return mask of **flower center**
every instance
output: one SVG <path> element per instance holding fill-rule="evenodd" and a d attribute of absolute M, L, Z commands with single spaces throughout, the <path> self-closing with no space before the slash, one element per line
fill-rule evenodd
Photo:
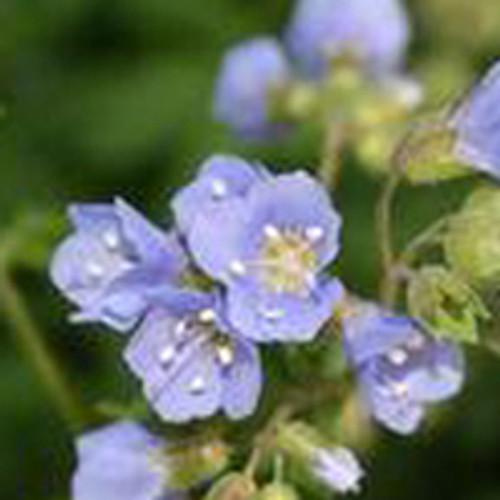
<path fill-rule="evenodd" d="M 264 229 L 265 237 L 261 251 L 261 263 L 259 277 L 269 291 L 276 293 L 306 294 L 310 290 L 314 278 L 314 274 L 318 261 L 317 254 L 313 246 L 314 240 L 320 237 L 320 228 L 311 228 L 303 234 L 297 231 L 287 230 L 281 231 L 273 226 L 268 226 Z"/>

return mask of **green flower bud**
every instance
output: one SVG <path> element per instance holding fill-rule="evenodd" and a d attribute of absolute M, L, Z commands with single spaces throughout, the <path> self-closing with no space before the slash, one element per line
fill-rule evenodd
<path fill-rule="evenodd" d="M 462 210 L 452 219 L 444 240 L 444 245 L 447 261 L 453 269 L 475 285 L 488 285 L 500 280 L 500 189 L 494 187 L 478 188 L 467 201 Z"/>
<path fill-rule="evenodd" d="M 181 489 L 184 489 L 212 477 L 216 475 L 226 468 L 228 462 L 229 450 L 227 446 L 221 441 L 209 441 L 196 444 L 197 445 L 180 446 L 170 449 L 168 455 L 169 468 L 171 472 L 171 486 Z"/>
<path fill-rule="evenodd" d="M 314 455 L 317 448 L 321 447 L 323 441 L 317 430 L 303 422 L 295 421 L 281 426 L 278 431 L 277 436 L 277 446 L 293 457 L 303 461 L 309 461 Z"/>
<path fill-rule="evenodd" d="M 253 497 L 252 496 L 252 500 L 299 500 L 299 496 L 295 489 L 291 486 L 280 482 L 275 482 L 266 486 Z"/>
<path fill-rule="evenodd" d="M 408 180 L 415 184 L 434 183 L 464 176 L 471 173 L 470 168 L 458 161 L 454 153 L 456 136 L 453 130 L 437 124 L 420 127 L 413 131 L 406 139 L 402 149 L 401 160 L 403 173 Z"/>
<path fill-rule="evenodd" d="M 437 265 L 423 267 L 414 274 L 410 280 L 408 288 L 408 305 L 410 313 L 413 317 L 420 319 L 426 326 L 430 332 L 440 337 L 449 337 L 455 340 L 476 343 L 478 339 L 478 322 L 483 319 L 487 319 L 489 315 L 479 296 L 473 291 L 471 287 L 458 276 L 445 268 Z"/>
<path fill-rule="evenodd" d="M 204 500 L 250 500 L 256 492 L 257 488 L 254 482 L 247 476 L 241 473 L 232 473 L 227 475 L 226 475 L 214 484 L 207 494 Z"/>

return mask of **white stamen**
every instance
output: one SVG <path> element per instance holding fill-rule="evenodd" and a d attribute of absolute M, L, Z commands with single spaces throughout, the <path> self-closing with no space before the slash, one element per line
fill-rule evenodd
<path fill-rule="evenodd" d="M 216 312 L 212 309 L 204 309 L 199 313 L 198 318 L 202 323 L 211 323 L 215 321 L 217 317 Z"/>
<path fill-rule="evenodd" d="M 282 236 L 278 228 L 272 225 L 269 224 L 264 226 L 263 231 L 266 237 L 270 239 L 278 239 Z"/>
<path fill-rule="evenodd" d="M 201 394 L 205 389 L 205 383 L 204 379 L 200 376 L 196 376 L 191 382 L 189 386 L 189 391 L 193 394 Z"/>
<path fill-rule="evenodd" d="M 269 321 L 276 321 L 282 319 L 286 314 L 285 309 L 276 308 L 274 309 L 265 309 L 261 311 L 261 315 L 266 319 Z"/>
<path fill-rule="evenodd" d="M 229 345 L 221 345 L 217 347 L 217 356 L 221 364 L 225 367 L 230 366 L 234 361 L 235 356 L 234 349 Z"/>
<path fill-rule="evenodd" d="M 237 276 L 244 276 L 246 273 L 246 268 L 245 264 L 241 261 L 237 260 L 233 260 L 229 265 L 231 273 L 232 273 Z"/>
<path fill-rule="evenodd" d="M 311 242 L 315 243 L 322 239 L 324 236 L 324 230 L 322 227 L 318 226 L 312 226 L 307 228 L 305 232 L 306 236 L 307 239 Z"/>
<path fill-rule="evenodd" d="M 406 344 L 409 349 L 417 351 L 422 349 L 425 345 L 425 338 L 424 336 L 419 334 L 415 334 L 410 338 Z"/>
<path fill-rule="evenodd" d="M 90 275 L 95 278 L 101 278 L 104 276 L 105 272 L 103 266 L 96 262 L 92 261 L 91 261 L 87 263 L 87 270 Z"/>
<path fill-rule="evenodd" d="M 217 179 L 213 179 L 211 185 L 212 195 L 215 199 L 219 199 L 223 198 L 227 195 L 228 191 L 228 187 L 226 182 L 220 179 L 215 178 Z"/>
<path fill-rule="evenodd" d="M 103 235 L 103 240 L 105 245 L 107 249 L 111 251 L 115 251 L 119 249 L 120 245 L 120 239 L 118 233 L 114 230 L 109 230 L 105 231 Z"/>
<path fill-rule="evenodd" d="M 409 387 L 406 383 L 402 382 L 395 382 L 391 385 L 391 389 L 394 395 L 401 398 L 407 395 L 409 390 Z"/>
<path fill-rule="evenodd" d="M 408 359 L 408 355 L 405 351 L 404 349 L 399 348 L 395 348 L 388 352 L 387 357 L 390 362 L 395 365 L 400 366 L 404 364 Z"/>
<path fill-rule="evenodd" d="M 168 345 L 162 349 L 159 354 L 159 359 L 161 363 L 164 367 L 166 367 L 171 364 L 175 356 L 176 352 L 176 351 L 175 347 L 171 345 Z"/>
<path fill-rule="evenodd" d="M 181 320 L 175 326 L 174 331 L 174 335 L 177 339 L 181 339 L 184 335 L 186 332 L 187 326 L 185 321 Z"/>

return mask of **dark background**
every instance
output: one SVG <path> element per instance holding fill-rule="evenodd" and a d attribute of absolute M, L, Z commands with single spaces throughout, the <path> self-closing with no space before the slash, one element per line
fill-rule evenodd
<path fill-rule="evenodd" d="M 192 176 L 198 163 L 213 152 L 237 152 L 281 169 L 315 167 L 319 137 L 299 133 L 277 146 L 247 146 L 211 121 L 212 87 L 222 52 L 233 43 L 260 33 L 279 33 L 289 16 L 290 0 L 19 0 L 15 8 L 8 0 L 0 6 L 2 16 L 0 100 L 0 246 L 22 214 L 49 211 L 61 215 L 69 201 L 98 201 L 121 195 L 158 220 L 168 220 L 168 197 Z M 410 439 L 398 439 L 384 432 L 364 456 L 370 471 L 361 499 L 408 500 L 416 499 L 493 500 L 500 499 L 500 360 L 485 349 L 469 348 L 468 382 L 460 398 L 444 407 L 438 424 Z M 17 352 L 5 322 L 0 317 L 0 499 L 65 500 L 73 459 L 70 437 L 31 372 Z M 428 84 L 431 107 L 445 106 L 460 96 L 500 52 L 500 3 L 496 0 L 416 0 L 409 5 L 414 27 L 414 38 L 409 57 L 409 68 Z M 69 307 L 47 280 L 47 248 L 34 252 L 39 242 L 29 238 L 23 250 L 28 256 L 16 268 L 15 277 L 47 339 L 89 403 L 108 397 L 128 397 L 138 389 L 118 363 L 121 339 L 96 327 L 73 327 L 66 320 Z M 348 160 L 339 201 L 345 217 L 343 276 L 350 286 L 366 296 L 375 291 L 377 275 L 372 217 L 379 181 L 365 174 L 355 160 Z M 460 182 L 441 187 L 405 189 L 399 199 L 398 220 L 402 240 L 444 210 L 457 206 L 472 183 Z M 51 238 L 60 239 L 65 232 L 53 220 Z"/>

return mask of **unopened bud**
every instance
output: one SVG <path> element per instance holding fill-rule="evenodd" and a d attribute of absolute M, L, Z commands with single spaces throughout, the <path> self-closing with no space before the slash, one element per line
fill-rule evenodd
<path fill-rule="evenodd" d="M 252 500 L 299 500 L 298 494 L 294 488 L 290 485 L 279 482 L 275 482 L 266 486 L 253 497 L 252 496 Z"/>
<path fill-rule="evenodd" d="M 232 473 L 222 477 L 221 479 L 214 484 L 207 494 L 204 500 L 249 500 L 253 498 L 257 490 L 255 483 L 246 475 L 239 473 Z"/>
<path fill-rule="evenodd" d="M 184 489 L 208 479 L 218 474 L 226 467 L 228 459 L 229 453 L 228 447 L 221 441 L 207 441 L 194 445 L 179 446 L 169 450 L 169 460 L 172 486 Z"/>
<path fill-rule="evenodd" d="M 408 288 L 408 306 L 412 316 L 421 320 L 430 332 L 440 337 L 449 337 L 457 341 L 478 342 L 478 322 L 489 317 L 488 313 L 480 298 L 468 284 L 462 280 L 459 276 L 443 267 L 435 265 L 423 267 L 414 274 L 410 280 Z"/>
<path fill-rule="evenodd" d="M 500 280 L 500 189 L 492 187 L 481 188 L 472 194 L 461 211 L 452 219 L 445 237 L 444 244 L 447 260 L 453 269 L 474 284 L 487 285 Z"/>

